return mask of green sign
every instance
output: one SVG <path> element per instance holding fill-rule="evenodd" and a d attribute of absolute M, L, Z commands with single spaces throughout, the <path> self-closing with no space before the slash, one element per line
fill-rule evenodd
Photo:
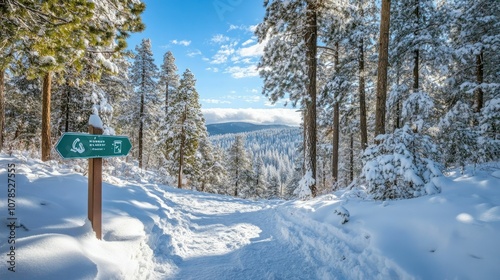
<path fill-rule="evenodd" d="M 109 157 L 126 156 L 129 152 L 131 148 L 131 143 L 127 136 L 98 135 L 79 133 L 64 133 L 57 143 L 55 148 L 62 158 L 66 159 L 83 158 L 100 158 Z"/>

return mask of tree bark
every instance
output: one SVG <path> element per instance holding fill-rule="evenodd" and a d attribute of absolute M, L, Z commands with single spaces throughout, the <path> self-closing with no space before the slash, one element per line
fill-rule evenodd
<path fill-rule="evenodd" d="M 364 50 L 364 44 L 363 39 L 361 39 L 359 49 L 358 65 L 359 85 L 358 91 L 359 93 L 360 119 L 360 126 L 361 146 L 363 150 L 367 147 L 368 143 L 367 128 L 367 122 L 366 101 L 366 97 L 365 84 L 366 86 L 365 77 L 365 73 Z"/>
<path fill-rule="evenodd" d="M 50 160 L 51 154 L 51 129 L 50 125 L 51 117 L 50 119 L 51 93 L 51 83 L 52 79 L 51 72 L 46 72 L 43 80 L 42 101 L 42 129 L 41 136 L 42 148 L 41 146 L 42 152 L 42 161 L 46 161 Z"/>
<path fill-rule="evenodd" d="M 351 132 L 350 137 L 350 141 L 349 160 L 349 172 L 350 170 L 349 177 L 351 183 L 354 179 L 354 136 Z"/>
<path fill-rule="evenodd" d="M 312 197 L 317 196 L 316 177 L 316 160 L 317 148 L 316 144 L 317 140 L 316 130 L 317 132 L 316 121 L 316 92 L 317 44 L 317 7 L 315 1 L 309 0 L 307 3 L 307 30 L 305 35 L 306 37 L 306 56 L 308 72 L 307 98 L 305 102 L 306 106 L 307 138 L 308 143 L 307 152 L 307 165 L 306 169 L 311 172 L 314 183 L 310 187 Z"/>
<path fill-rule="evenodd" d="M 362 37 L 359 43 L 358 64 L 358 68 L 359 86 L 358 90 L 359 96 L 360 118 L 360 127 L 361 149 L 364 150 L 368 146 L 367 125 L 366 99 L 366 92 L 365 69 L 364 46 L 364 40 Z M 364 12 L 361 1 L 358 2 L 359 5 L 360 13 L 361 18 L 364 19 Z"/>
<path fill-rule="evenodd" d="M 380 23 L 379 46 L 378 70 L 377 83 L 376 108 L 375 125 L 375 137 L 381 134 L 385 134 L 385 123 L 386 107 L 387 85 L 388 56 L 389 35 L 390 27 L 390 0 L 382 0 L 381 19 Z"/>
<path fill-rule="evenodd" d="M 413 92 L 417 92 L 419 88 L 419 51 L 418 46 L 414 51 L 414 59 L 413 76 L 414 80 L 413 87 Z M 416 0 L 415 15 L 415 20 L 417 28 L 419 28 L 419 0 Z M 419 36 L 418 35 L 418 31 L 419 30 L 415 31 L 415 37 Z"/>
<path fill-rule="evenodd" d="M 483 91 L 481 87 L 480 87 L 484 80 L 483 59 L 484 59 L 483 50 L 481 50 L 480 54 L 476 55 L 476 79 L 478 86 L 478 87 L 475 92 L 476 101 L 475 102 L 475 110 L 476 112 L 480 112 L 483 106 Z"/>
<path fill-rule="evenodd" d="M 332 165 L 332 175 L 334 184 L 337 183 L 338 177 L 338 173 L 339 151 L 339 135 L 340 109 L 339 102 L 336 102 L 334 106 L 334 110 L 333 131 L 333 138 Z"/>
<path fill-rule="evenodd" d="M 67 132 L 69 132 L 69 124 L 70 110 L 69 105 L 70 107 L 70 96 L 71 96 L 69 84 L 67 82 L 66 85 L 66 93 L 65 112 L 65 127 L 64 131 Z"/>
<path fill-rule="evenodd" d="M 336 184 L 338 179 L 338 173 L 339 151 L 339 129 L 340 115 L 339 94 L 341 93 L 336 93 L 334 97 L 334 103 L 333 130 L 332 153 L 332 175 L 333 183 Z M 335 74 L 337 75 L 339 72 L 339 44 L 340 43 L 336 42 L 335 47 L 335 52 L 334 56 L 335 62 Z"/>
<path fill-rule="evenodd" d="M 2 151 L 4 144 L 4 140 L 5 120 L 5 95 L 4 91 L 5 75 L 5 71 L 4 69 L 0 69 L 0 151 Z"/>

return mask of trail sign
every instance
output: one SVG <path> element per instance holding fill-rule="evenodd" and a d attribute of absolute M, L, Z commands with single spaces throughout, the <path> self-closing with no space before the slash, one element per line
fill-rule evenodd
<path fill-rule="evenodd" d="M 102 158 L 109 157 L 126 156 L 129 152 L 131 148 L 131 143 L 127 136 L 100 135 L 81 133 L 73 133 L 64 133 L 58 141 L 55 148 L 62 158 L 66 159 L 87 158 Z"/>

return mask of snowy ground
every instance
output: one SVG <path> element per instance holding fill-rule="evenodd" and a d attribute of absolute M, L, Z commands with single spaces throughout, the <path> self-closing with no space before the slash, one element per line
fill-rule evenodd
<path fill-rule="evenodd" d="M 103 189 L 103 241 L 96 240 L 87 219 L 87 178 L 73 171 L 69 166 L 61 167 L 20 156 L 10 157 L 0 154 L 0 218 L 3 225 L 0 229 L 0 279 L 500 279 L 500 164 L 462 176 L 454 172 L 439 181 L 443 190 L 441 194 L 411 200 L 382 202 L 360 200 L 340 193 L 322 196 L 311 201 L 251 201 L 178 189 L 144 182 L 130 182 L 123 179 L 107 176 Z M 15 164 L 15 212 L 10 216 L 8 202 L 9 164 Z M 342 225 L 340 217 L 333 212 L 341 206 L 350 211 L 350 221 Z M 17 219 L 17 228 L 12 232 L 8 226 L 12 217 Z"/>

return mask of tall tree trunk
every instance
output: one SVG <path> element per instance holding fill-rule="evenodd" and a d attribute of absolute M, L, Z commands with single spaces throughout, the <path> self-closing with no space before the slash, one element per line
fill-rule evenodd
<path fill-rule="evenodd" d="M 394 117 L 393 131 L 394 131 L 399 128 L 401 128 L 401 97 L 399 92 L 398 95 L 396 99 L 396 102 L 395 107 L 396 105 L 395 112 L 396 110 Z M 400 83 L 400 79 L 399 66 L 397 66 L 396 79 L 396 86 L 399 87 Z"/>
<path fill-rule="evenodd" d="M 480 112 L 483 106 L 483 91 L 481 87 L 480 87 L 484 80 L 483 60 L 484 58 L 483 54 L 483 50 L 481 50 L 480 54 L 476 55 L 476 80 L 479 87 L 475 90 L 475 110 L 476 112 Z"/>
<path fill-rule="evenodd" d="M 139 168 L 143 168 L 143 140 L 144 120 L 144 105 L 145 101 L 144 94 L 144 90 L 142 90 L 140 102 L 140 118 L 139 122 L 138 149 L 138 154 Z"/>
<path fill-rule="evenodd" d="M 367 116 L 366 107 L 365 74 L 364 51 L 364 44 L 363 39 L 361 39 L 359 49 L 358 65 L 359 85 L 358 91 L 359 93 L 360 119 L 360 126 L 361 146 L 363 150 L 367 147 L 368 143 L 367 128 Z"/>
<path fill-rule="evenodd" d="M 187 108 L 185 106 L 181 121 L 181 141 L 179 151 L 179 162 L 178 181 L 178 188 L 182 188 L 183 180 L 183 172 L 184 158 L 185 138 L 185 133 L 184 124 L 186 120 L 186 112 Z"/>
<path fill-rule="evenodd" d="M 349 160 L 349 172 L 350 170 L 349 177 L 351 183 L 354 179 L 354 136 L 351 132 L 350 137 L 350 141 Z"/>
<path fill-rule="evenodd" d="M 414 80 L 413 87 L 413 92 L 417 92 L 419 88 L 419 51 L 418 46 L 414 51 L 414 59 L 413 76 Z M 415 6 L 415 20 L 417 28 L 418 29 L 419 27 L 419 0 L 416 0 Z M 415 37 L 419 36 L 418 35 L 418 31 L 419 30 L 415 31 Z"/>
<path fill-rule="evenodd" d="M 5 120 L 5 95 L 4 91 L 5 75 L 5 71 L 4 69 L 0 69 L 0 151 L 2 151 L 4 144 L 4 140 Z"/>
<path fill-rule="evenodd" d="M 332 175 L 333 183 L 336 184 L 338 179 L 338 173 L 339 151 L 339 135 L 340 109 L 339 92 L 337 92 L 334 97 L 334 107 L 333 126 L 333 130 L 332 153 Z M 335 47 L 335 52 L 334 56 L 335 62 L 335 74 L 338 75 L 339 71 L 339 44 L 340 43 L 336 42 Z"/>
<path fill-rule="evenodd" d="M 332 160 L 332 175 L 334 184 L 337 183 L 338 178 L 338 174 L 339 152 L 339 134 L 340 110 L 339 102 L 336 102 L 334 106 L 333 132 L 333 143 Z"/>
<path fill-rule="evenodd" d="M 387 85 L 388 59 L 389 32 L 390 28 L 390 0 L 382 0 L 381 19 L 380 23 L 379 46 L 378 70 L 377 83 L 376 108 L 375 125 L 375 137 L 381 134 L 385 134 L 385 123 L 386 107 Z"/>
<path fill-rule="evenodd" d="M 307 1 L 307 30 L 305 35 L 306 43 L 306 56 L 308 72 L 308 84 L 307 89 L 308 97 L 306 101 L 307 142 L 308 142 L 307 159 L 307 164 L 306 169 L 311 172 L 313 180 L 316 181 L 316 166 L 317 143 L 316 110 L 316 92 L 317 44 L 317 10 L 316 1 L 312 0 Z M 310 187 L 312 197 L 317 196 L 317 191 L 316 182 L 314 182 Z"/>
<path fill-rule="evenodd" d="M 66 83 L 66 93 L 65 112 L 65 127 L 64 131 L 67 132 L 69 131 L 69 124 L 70 110 L 69 105 L 70 107 L 70 98 L 71 94 L 70 90 L 69 83 Z"/>
<path fill-rule="evenodd" d="M 50 160 L 51 152 L 51 129 L 50 125 L 51 117 L 50 119 L 51 93 L 51 85 L 52 77 L 51 72 L 46 72 L 43 80 L 42 101 L 42 128 L 41 137 L 42 161 L 46 161 Z"/>
<path fill-rule="evenodd" d="M 358 90 L 359 96 L 360 118 L 360 129 L 361 145 L 361 149 L 364 150 L 368 146 L 367 125 L 366 99 L 366 93 L 365 89 L 366 85 L 365 78 L 365 69 L 364 46 L 364 40 L 362 37 L 359 43 L 358 64 L 359 87 Z M 359 4 L 360 14 L 361 18 L 364 19 L 364 12 L 361 0 L 357 3 Z"/>

